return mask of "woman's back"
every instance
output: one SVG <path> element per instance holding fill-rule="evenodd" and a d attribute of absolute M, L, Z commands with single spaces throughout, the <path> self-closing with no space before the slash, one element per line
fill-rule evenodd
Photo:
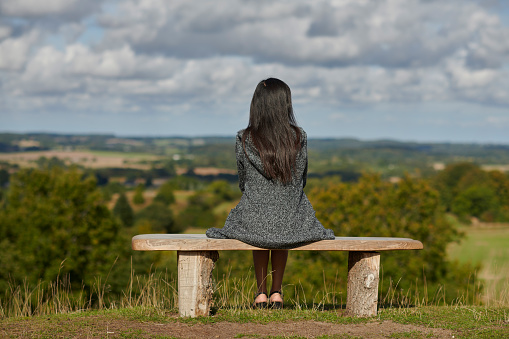
<path fill-rule="evenodd" d="M 242 143 L 244 130 L 239 131 L 236 138 L 236 153 L 239 176 L 239 187 L 244 193 L 239 203 L 230 213 L 222 229 L 212 228 L 207 231 L 207 236 L 214 238 L 234 238 L 258 247 L 283 249 L 294 247 L 302 243 L 326 239 L 334 239 L 333 230 L 326 230 L 315 217 L 315 213 L 308 199 L 303 191 L 306 181 L 307 169 L 307 138 L 304 130 L 300 129 L 300 149 L 297 154 L 292 172 L 292 180 L 286 183 L 270 178 L 265 171 L 261 158 L 257 149 L 248 135 Z"/>
<path fill-rule="evenodd" d="M 248 127 L 238 132 L 236 139 L 236 154 L 239 177 L 239 186 L 243 194 L 239 203 L 229 214 L 223 228 L 209 228 L 206 233 L 208 237 L 237 239 L 257 247 L 274 250 L 253 250 L 253 259 L 258 290 L 252 307 L 259 308 L 271 307 L 283 308 L 282 289 L 282 281 L 288 255 L 287 249 L 308 242 L 335 238 L 332 230 L 325 229 L 317 219 L 314 211 L 303 190 L 306 183 L 307 169 L 307 138 L 304 130 L 298 128 L 293 112 L 290 87 L 282 81 L 274 78 L 269 78 L 258 83 L 252 98 Z M 266 280 L 269 257 L 269 251 L 272 265 L 272 286 L 270 295 L 266 288 Z"/>

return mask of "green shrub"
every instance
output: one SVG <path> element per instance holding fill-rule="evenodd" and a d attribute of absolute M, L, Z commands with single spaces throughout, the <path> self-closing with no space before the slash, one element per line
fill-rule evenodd
<path fill-rule="evenodd" d="M 4 203 L 0 207 L 0 245 L 2 249 L 0 253 L 0 289 L 4 290 L 9 282 L 20 285 L 25 281 L 31 286 L 37 284 L 39 280 L 52 281 L 58 276 L 69 275 L 72 286 L 78 290 L 84 285 L 91 287 L 97 277 L 105 278 L 118 256 L 118 264 L 128 263 L 128 247 L 124 245 L 128 242 L 122 233 L 120 225 L 112 215 L 106 206 L 101 192 L 96 186 L 95 177 L 83 177 L 83 173 L 75 169 L 66 170 L 60 167 L 53 167 L 49 169 L 24 169 L 11 176 L 10 184 Z M 120 291 L 128 276 L 128 269 L 124 278 L 110 280 L 111 288 Z"/>

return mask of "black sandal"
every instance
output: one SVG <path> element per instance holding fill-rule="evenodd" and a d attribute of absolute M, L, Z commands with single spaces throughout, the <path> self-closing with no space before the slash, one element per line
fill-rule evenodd
<path fill-rule="evenodd" d="M 266 302 L 258 302 L 260 303 L 253 302 L 253 308 L 256 309 L 266 309 L 268 305 L 268 303 Z M 256 299 L 259 295 L 263 294 L 267 296 L 267 293 L 265 292 L 260 292 L 255 295 L 254 300 L 256 300 Z M 267 299 L 269 298 L 268 296 Z"/>
<path fill-rule="evenodd" d="M 283 302 L 278 301 L 274 302 L 270 301 L 270 297 L 274 294 L 277 293 L 281 295 L 281 298 L 283 298 L 283 295 L 281 291 L 272 291 L 269 296 L 269 302 L 270 308 L 275 309 L 282 309 L 283 307 Z"/>

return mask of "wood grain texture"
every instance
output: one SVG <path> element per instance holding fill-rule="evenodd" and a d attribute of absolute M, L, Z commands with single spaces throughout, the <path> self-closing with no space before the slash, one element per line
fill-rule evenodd
<path fill-rule="evenodd" d="M 346 309 L 348 313 L 353 316 L 365 317 L 376 316 L 377 310 L 380 258 L 380 254 L 376 252 L 349 252 L 348 267 L 347 294 L 347 302 Z"/>
<path fill-rule="evenodd" d="M 261 248 L 255 247 L 234 239 L 216 239 L 208 238 L 203 234 L 144 234 L 132 237 L 132 246 L 133 250 L 142 251 L 210 251 L 233 250 L 260 250 Z M 290 250 L 342 251 L 381 251 L 404 250 L 418 250 L 423 248 L 422 242 L 406 238 L 361 237 L 336 237 L 336 240 L 324 240 L 306 244 L 296 247 Z"/>
<path fill-rule="evenodd" d="M 183 251 L 185 252 L 178 251 L 178 295 L 179 313 L 181 317 L 187 317 L 208 316 L 213 302 L 213 294 L 212 271 L 219 256 L 216 251 L 195 252 Z"/>

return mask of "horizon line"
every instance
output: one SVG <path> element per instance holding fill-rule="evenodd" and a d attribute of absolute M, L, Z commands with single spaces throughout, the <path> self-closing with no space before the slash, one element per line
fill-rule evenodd
<path fill-rule="evenodd" d="M 129 139 L 143 138 L 144 139 L 177 138 L 186 139 L 209 138 L 234 138 L 236 134 L 218 134 L 188 135 L 140 135 L 118 134 L 114 132 L 60 132 L 38 131 L 27 131 L 23 132 L 15 131 L 5 131 L 1 130 L 0 134 L 31 135 L 31 134 L 50 135 L 73 136 L 111 136 L 116 138 Z M 391 142 L 404 143 L 427 144 L 447 144 L 470 145 L 498 145 L 509 146 L 509 141 L 505 142 L 483 141 L 427 141 L 405 140 L 386 137 L 367 139 L 357 137 L 349 136 L 340 137 L 336 136 L 322 136 L 318 137 L 314 136 L 309 136 L 308 139 L 321 140 L 348 140 L 364 142 Z"/>

